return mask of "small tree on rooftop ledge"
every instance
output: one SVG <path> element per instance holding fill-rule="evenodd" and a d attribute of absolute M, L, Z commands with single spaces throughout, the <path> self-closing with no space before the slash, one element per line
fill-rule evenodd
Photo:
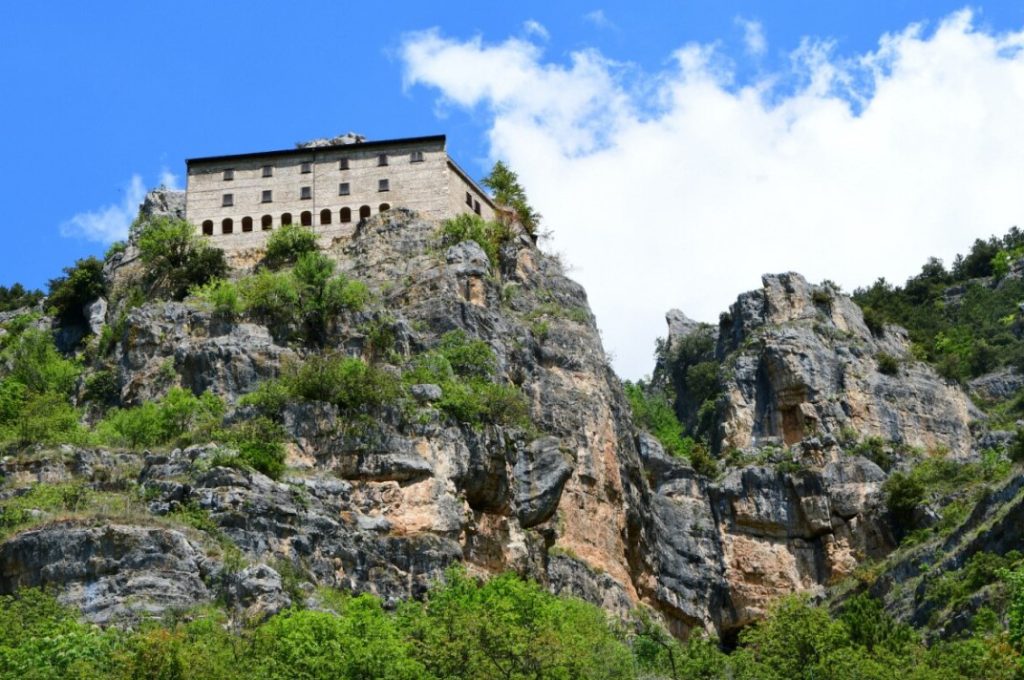
<path fill-rule="evenodd" d="M 494 201 L 509 210 L 513 219 L 518 220 L 530 235 L 536 237 L 542 216 L 529 205 L 525 191 L 519 182 L 517 174 L 501 161 L 497 161 L 489 175 L 482 180 L 483 184 L 494 192 Z"/>

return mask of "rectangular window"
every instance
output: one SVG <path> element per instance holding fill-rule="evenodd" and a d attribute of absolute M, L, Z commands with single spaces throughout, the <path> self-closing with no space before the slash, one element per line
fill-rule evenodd
<path fill-rule="evenodd" d="M 414 151 L 411 153 L 410 162 L 412 163 L 423 162 L 424 159 L 422 151 Z"/>
<path fill-rule="evenodd" d="M 479 201 L 474 201 L 474 205 L 473 208 L 475 213 L 479 215 L 480 213 L 481 215 L 481 207 Z"/>
<path fill-rule="evenodd" d="M 304 200 L 312 198 L 312 194 L 311 187 L 307 186 L 303 186 L 305 187 L 301 187 L 300 198 Z"/>
<path fill-rule="evenodd" d="M 378 183 L 378 191 L 383 192 L 389 191 L 389 179 L 381 179 Z"/>
<path fill-rule="evenodd" d="M 267 165 L 262 167 L 262 177 L 273 177 L 273 165 Z"/>
<path fill-rule="evenodd" d="M 466 204 L 471 207 L 472 207 L 473 203 L 473 198 L 471 194 L 472 193 L 467 192 L 466 195 Z"/>
<path fill-rule="evenodd" d="M 344 196 L 350 195 L 350 184 L 346 182 L 347 183 L 339 183 L 339 195 Z"/>
<path fill-rule="evenodd" d="M 380 154 L 378 157 L 378 166 L 388 166 L 388 158 L 387 154 Z"/>
<path fill-rule="evenodd" d="M 229 207 L 233 206 L 233 194 L 228 193 L 223 195 L 222 200 L 222 207 Z"/>
<path fill-rule="evenodd" d="M 345 158 L 339 160 L 339 170 L 348 170 L 349 168 L 349 159 Z"/>
<path fill-rule="evenodd" d="M 229 181 L 233 180 L 234 176 L 234 169 L 225 169 L 223 172 L 223 181 Z"/>
<path fill-rule="evenodd" d="M 272 190 L 263 190 L 262 193 L 261 203 L 272 203 Z"/>
<path fill-rule="evenodd" d="M 305 162 L 301 164 L 301 172 L 302 174 L 306 174 L 311 173 L 311 163 L 309 162 Z"/>

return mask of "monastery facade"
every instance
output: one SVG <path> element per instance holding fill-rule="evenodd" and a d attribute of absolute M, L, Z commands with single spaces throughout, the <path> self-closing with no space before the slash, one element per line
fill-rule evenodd
<path fill-rule="evenodd" d="M 490 221 L 498 211 L 489 197 L 447 154 L 445 135 L 367 142 L 355 137 L 352 142 L 255 153 L 187 159 L 186 218 L 218 247 L 227 250 L 260 247 L 272 230 L 291 223 L 311 227 L 321 238 L 351 235 L 360 220 L 395 207 L 410 208 L 428 219 L 442 220 L 462 213 L 475 213 Z"/>

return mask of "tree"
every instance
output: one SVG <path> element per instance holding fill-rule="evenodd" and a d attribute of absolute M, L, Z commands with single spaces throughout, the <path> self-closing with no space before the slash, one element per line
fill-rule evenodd
<path fill-rule="evenodd" d="M 144 224 L 136 236 L 142 262 L 149 267 L 147 275 L 150 284 L 153 288 L 164 291 L 176 300 L 184 299 L 191 287 L 203 285 L 214 279 L 226 277 L 227 264 L 222 251 L 211 246 L 197 235 L 194 227 L 184 220 L 162 217 L 157 217 Z"/>
<path fill-rule="evenodd" d="M 512 217 L 520 223 L 531 236 L 536 236 L 540 225 L 541 215 L 530 206 L 524 189 L 519 182 L 517 174 L 501 161 L 497 161 L 490 174 L 483 179 L 483 184 L 493 191 L 495 202 L 511 211 Z"/>
<path fill-rule="evenodd" d="M 103 263 L 94 256 L 78 260 L 73 267 L 63 268 L 64 275 L 49 281 L 48 305 L 56 311 L 56 316 L 63 322 L 86 323 L 84 306 L 104 294 L 105 286 L 103 275 Z"/>

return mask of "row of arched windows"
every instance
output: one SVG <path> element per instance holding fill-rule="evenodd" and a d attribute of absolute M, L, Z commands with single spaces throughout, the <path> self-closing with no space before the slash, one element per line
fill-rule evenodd
<path fill-rule="evenodd" d="M 333 212 L 329 209 L 322 209 L 319 215 L 319 225 L 330 225 L 333 221 Z M 353 217 L 351 208 L 346 207 L 340 209 L 338 215 L 339 223 L 351 223 Z M 221 234 L 233 234 L 235 225 L 233 218 L 224 218 L 221 223 Z M 273 230 L 274 222 L 272 215 L 263 215 L 260 221 L 261 230 L 266 231 Z M 313 227 L 313 214 L 309 211 L 305 211 L 300 214 L 299 225 Z M 241 232 L 252 232 L 254 227 L 254 219 L 247 216 L 241 219 Z M 214 222 L 206 219 L 202 224 L 202 233 L 209 236 L 214 235 Z M 362 220 L 370 217 L 373 209 L 368 205 L 364 205 L 359 208 L 358 217 Z M 293 225 L 293 217 L 291 213 L 283 213 L 280 218 L 280 226 Z M 391 206 L 387 203 L 381 203 L 379 207 L 379 212 L 387 212 Z"/>

